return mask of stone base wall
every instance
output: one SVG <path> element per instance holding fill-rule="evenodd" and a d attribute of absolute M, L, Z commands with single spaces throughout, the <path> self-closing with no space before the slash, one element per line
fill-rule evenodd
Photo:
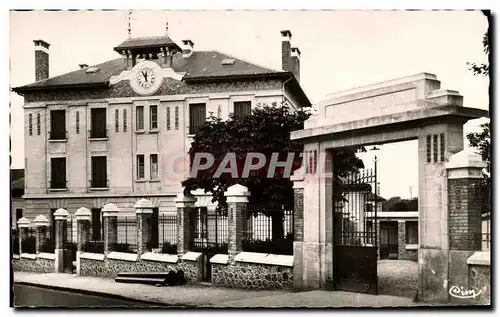
<path fill-rule="evenodd" d="M 36 260 L 20 258 L 21 259 L 13 259 L 12 262 L 13 271 L 35 272 L 40 273 L 55 273 L 55 265 L 54 260 L 43 259 L 37 258 Z"/>
<path fill-rule="evenodd" d="M 186 280 L 188 284 L 196 284 L 198 281 L 199 272 L 195 261 L 184 261 L 176 264 L 161 262 L 139 260 L 135 262 L 111 259 L 106 259 L 103 261 L 80 258 L 80 276 L 91 276 L 115 278 L 119 272 L 162 272 L 167 273 L 171 270 L 176 272 L 180 269 L 183 270 Z"/>
<path fill-rule="evenodd" d="M 484 265 L 469 265 L 468 267 L 469 289 L 473 289 L 477 291 L 481 291 L 481 293 L 474 299 L 477 303 L 482 304 L 491 304 L 491 275 L 490 266 Z"/>
<path fill-rule="evenodd" d="M 212 264 L 212 284 L 217 286 L 246 289 L 291 289 L 294 287 L 293 278 L 293 268 L 281 266 L 238 262 L 234 265 Z"/>

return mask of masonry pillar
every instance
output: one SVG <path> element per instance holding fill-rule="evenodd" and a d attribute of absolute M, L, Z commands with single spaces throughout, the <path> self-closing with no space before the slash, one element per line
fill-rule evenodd
<path fill-rule="evenodd" d="M 250 194 L 247 187 L 237 184 L 235 184 L 227 189 L 225 193 L 228 209 L 228 263 L 232 263 L 236 255 L 242 251 L 242 241 L 244 236 L 246 217 L 246 209 L 248 202 L 248 197 Z"/>
<path fill-rule="evenodd" d="M 154 206 L 149 200 L 145 199 L 141 199 L 134 205 L 136 217 L 137 243 L 137 252 L 139 256 L 147 252 L 148 252 L 149 241 L 150 231 L 150 226 L 152 214 Z"/>
<path fill-rule="evenodd" d="M 294 287 L 300 290 L 303 286 L 303 278 L 302 274 L 297 274 L 296 272 L 303 273 L 302 250 L 302 244 L 304 236 L 304 176 L 302 172 L 299 170 L 290 177 L 290 179 L 293 183 L 294 197 L 294 264 Z"/>
<path fill-rule="evenodd" d="M 448 264 L 449 248 L 448 225 L 448 201 L 447 180 L 445 164 L 451 155 L 463 150 L 463 124 L 467 121 L 459 117 L 455 122 L 451 120 L 447 123 L 427 126 L 419 129 L 418 148 L 419 207 L 419 247 L 418 258 L 419 268 L 418 291 L 418 300 L 429 302 L 448 302 L 449 297 L 448 286 L 449 269 Z"/>
<path fill-rule="evenodd" d="M 406 221 L 404 220 L 398 220 L 398 260 L 404 260 L 406 259 L 405 255 L 406 251 Z"/>
<path fill-rule="evenodd" d="M 118 236 L 117 227 L 117 218 L 119 209 L 116 205 L 112 203 L 107 203 L 102 209 L 104 226 L 104 253 L 107 254 L 115 249 L 117 242 L 117 234 Z"/>
<path fill-rule="evenodd" d="M 76 268 L 76 274 L 80 276 L 80 255 L 84 250 L 83 248 L 88 241 L 90 241 L 91 212 L 91 211 L 83 206 L 76 211 L 75 215 L 77 223 L 77 246 L 76 263 L 77 261 Z"/>
<path fill-rule="evenodd" d="M 177 210 L 177 252 L 180 259 L 189 249 L 190 241 L 192 230 L 190 226 L 190 213 L 195 205 L 196 201 L 196 198 L 192 196 L 185 196 L 182 192 L 176 196 L 175 202 Z"/>
<path fill-rule="evenodd" d="M 64 209 L 60 208 L 55 211 L 54 215 L 55 219 L 55 231 L 56 229 L 55 238 L 55 272 L 60 273 L 64 272 L 64 259 L 65 245 L 67 233 L 67 222 L 68 212 Z"/>
<path fill-rule="evenodd" d="M 475 154 L 472 149 L 465 150 L 453 155 L 449 158 L 449 162 L 445 164 L 447 170 L 448 184 L 448 221 L 449 251 L 449 283 L 448 287 L 462 287 L 469 290 L 468 270 L 467 259 L 476 251 L 481 251 L 482 223 L 481 205 L 484 199 L 482 195 L 480 184 L 483 178 L 482 171 L 486 166 L 479 155 Z M 450 296 L 451 303 L 464 303 L 463 299 L 456 298 Z"/>
<path fill-rule="evenodd" d="M 43 215 L 40 215 L 35 218 L 36 234 L 36 252 L 37 254 L 42 252 L 42 249 L 46 242 L 47 238 L 47 228 L 49 225 L 48 219 Z"/>
<path fill-rule="evenodd" d="M 318 142 L 304 143 L 305 154 L 303 168 L 303 242 L 294 241 L 294 263 L 299 267 L 297 271 L 294 266 L 294 277 L 298 288 L 305 289 L 331 288 L 333 283 L 333 236 L 334 232 L 333 219 L 333 171 L 332 152 L 327 149 L 324 144 Z"/>
<path fill-rule="evenodd" d="M 21 254 L 23 253 L 22 246 L 22 241 L 27 238 L 28 231 L 30 226 L 30 221 L 26 217 L 22 217 L 17 222 L 19 230 L 19 236 L 18 240 L 19 246 L 19 254 Z"/>

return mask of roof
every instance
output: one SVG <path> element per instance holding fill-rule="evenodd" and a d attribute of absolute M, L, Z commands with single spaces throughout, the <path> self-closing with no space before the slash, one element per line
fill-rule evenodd
<path fill-rule="evenodd" d="M 114 48 L 115 51 L 120 51 L 126 49 L 148 48 L 155 47 L 166 47 L 164 46 L 174 47 L 180 50 L 178 46 L 170 37 L 166 36 L 157 36 L 153 37 L 148 37 L 130 38 L 123 42 L 119 45 Z"/>
<path fill-rule="evenodd" d="M 293 78 L 287 84 L 290 88 L 298 94 L 300 102 L 306 106 L 310 106 L 311 103 L 300 86 L 300 85 L 291 72 L 280 71 L 256 65 L 250 62 L 216 51 L 194 51 L 190 57 L 183 57 L 180 52 L 173 56 L 172 67 L 176 72 L 186 72 L 184 79 L 187 82 L 199 81 L 240 79 L 260 77 L 271 77 L 285 79 Z M 87 72 L 88 67 L 80 69 L 61 75 L 53 77 L 15 88 L 12 89 L 18 93 L 57 88 L 74 88 L 97 87 L 107 87 L 111 77 L 119 74 L 126 69 L 126 62 L 124 58 L 118 58 L 103 63 L 91 66 L 99 69 L 95 72 Z M 234 59 L 234 63 L 227 65 L 221 65 L 223 61 L 228 59 Z"/>
<path fill-rule="evenodd" d="M 11 169 L 11 182 L 12 186 L 11 189 L 17 189 L 24 190 L 24 169 Z"/>

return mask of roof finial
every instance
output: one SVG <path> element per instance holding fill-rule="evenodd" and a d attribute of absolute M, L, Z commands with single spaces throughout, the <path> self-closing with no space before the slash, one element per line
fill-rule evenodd
<path fill-rule="evenodd" d="M 131 38 L 131 20 L 132 10 L 129 10 L 128 15 L 128 38 Z"/>

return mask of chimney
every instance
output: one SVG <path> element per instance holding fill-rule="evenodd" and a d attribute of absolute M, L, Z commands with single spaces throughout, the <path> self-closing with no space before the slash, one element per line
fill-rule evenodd
<path fill-rule="evenodd" d="M 296 47 L 292 48 L 291 49 L 291 70 L 299 83 L 300 81 L 300 57 L 301 53 L 299 49 Z"/>
<path fill-rule="evenodd" d="M 281 30 L 282 42 L 282 70 L 285 71 L 291 71 L 291 39 L 292 33 L 288 30 L 283 30 L 282 32 Z"/>
<path fill-rule="evenodd" d="M 50 44 L 42 40 L 34 40 L 35 52 L 35 81 L 38 81 L 46 79 L 49 77 L 49 48 Z"/>
<path fill-rule="evenodd" d="M 80 69 L 87 68 L 88 66 L 88 64 L 79 64 Z"/>
<path fill-rule="evenodd" d="M 182 47 L 182 51 L 183 57 L 187 57 L 191 56 L 194 50 L 193 47 L 194 47 L 194 43 L 190 40 L 188 39 L 186 40 L 182 40 L 183 45 Z"/>

